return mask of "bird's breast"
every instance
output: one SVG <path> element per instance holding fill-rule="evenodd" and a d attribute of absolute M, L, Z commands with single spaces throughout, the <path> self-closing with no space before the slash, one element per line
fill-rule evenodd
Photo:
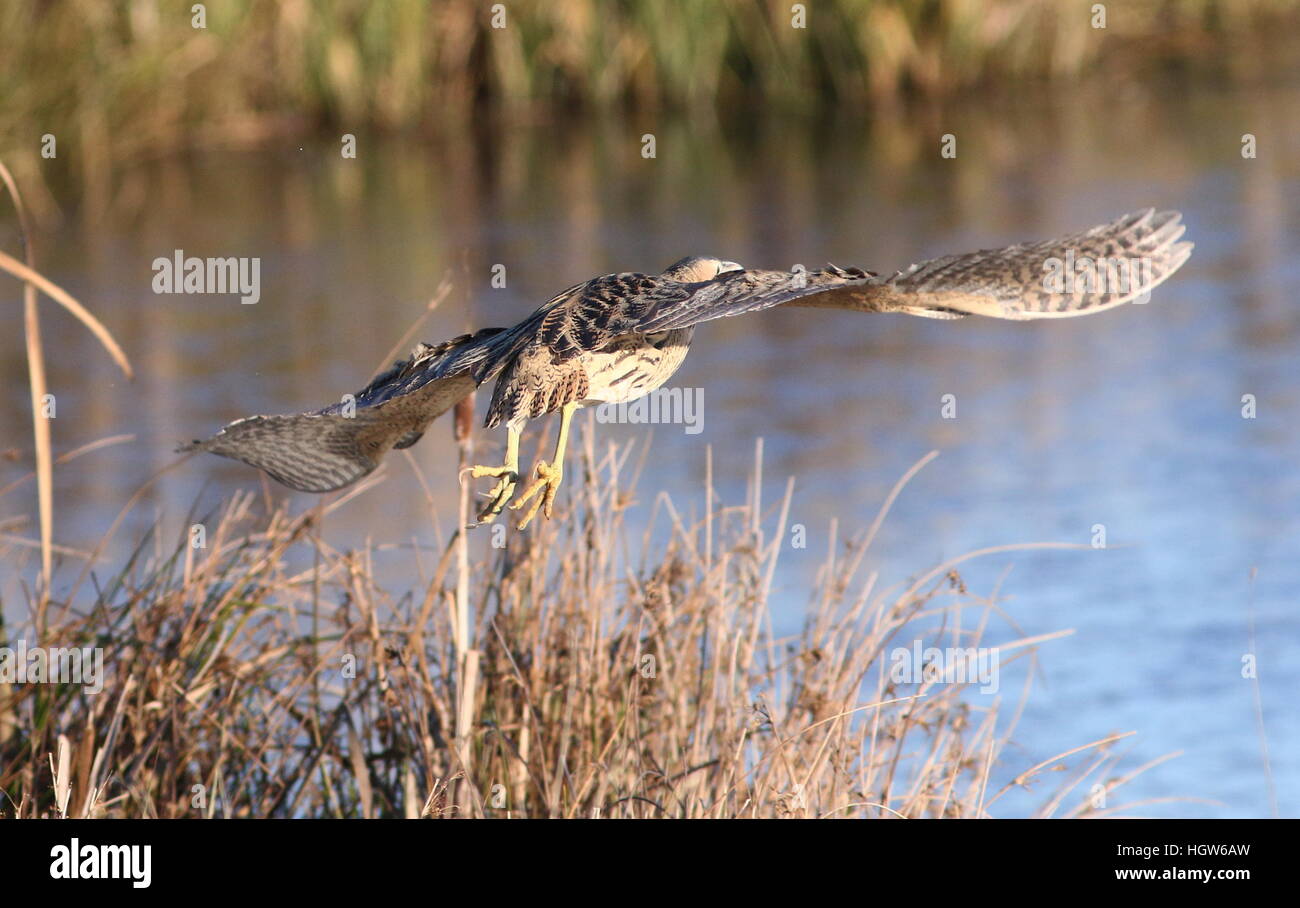
<path fill-rule="evenodd" d="M 619 403 L 641 397 L 666 383 L 681 365 L 688 351 L 694 327 L 647 334 L 620 335 L 600 350 L 583 352 L 582 363 L 588 379 L 587 403 Z"/>

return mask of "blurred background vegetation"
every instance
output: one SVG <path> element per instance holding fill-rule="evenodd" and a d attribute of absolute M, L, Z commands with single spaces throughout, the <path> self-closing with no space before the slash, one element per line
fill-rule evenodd
<path fill-rule="evenodd" d="M 114 165 L 196 146 L 244 147 L 295 132 L 322 128 L 437 131 L 490 108 L 619 107 L 644 111 L 668 107 L 725 111 L 770 108 L 871 107 L 913 98 L 959 97 L 968 92 L 1011 90 L 1081 78 L 1144 79 L 1161 70 L 1251 81 L 1273 68 L 1267 37 L 1291 31 L 1300 19 L 1300 0 L 1131 0 L 1105 4 L 1105 29 L 1094 28 L 1097 7 L 1087 0 L 816 0 L 803 4 L 805 29 L 795 28 L 789 0 L 515 0 L 499 5 L 480 0 L 226 0 L 204 4 L 205 28 L 194 28 L 192 4 L 143 0 L 7 0 L 0 8 L 0 151 L 22 181 L 37 178 L 40 136 L 54 134 L 63 148 L 94 150 L 76 156 L 78 176 L 92 196 Z"/>

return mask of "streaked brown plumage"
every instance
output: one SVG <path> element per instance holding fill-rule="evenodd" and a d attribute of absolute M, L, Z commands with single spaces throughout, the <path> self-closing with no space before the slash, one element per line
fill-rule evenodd
<path fill-rule="evenodd" d="M 1016 320 L 1081 316 L 1113 308 L 1148 292 L 1175 272 L 1191 253 L 1178 213 L 1145 210 L 1067 237 L 933 259 L 884 277 L 857 269 L 826 268 L 816 271 L 743 270 L 739 265 L 706 257 L 687 257 L 659 275 L 624 273 L 601 276 L 566 289 L 511 329 L 487 329 L 434 346 L 423 344 L 344 403 L 298 415 L 253 417 L 233 422 L 210 439 L 183 446 L 245 461 L 295 489 L 320 492 L 341 488 L 374 470 L 388 450 L 413 445 L 432 421 L 483 382 L 496 381 L 485 424 L 508 426 L 507 460 L 501 467 L 475 467 L 473 475 L 499 478 L 480 519 L 492 518 L 511 500 L 518 477 L 518 435 L 526 420 L 559 410 L 563 417 L 554 464 L 538 463 L 535 480 L 514 506 L 536 498 L 521 527 L 543 506 L 548 516 L 562 472 L 563 450 L 572 411 L 592 403 L 630 401 L 664 384 L 682 363 L 698 323 L 784 305 L 902 313 L 934 318 L 959 318 L 969 314 Z"/>

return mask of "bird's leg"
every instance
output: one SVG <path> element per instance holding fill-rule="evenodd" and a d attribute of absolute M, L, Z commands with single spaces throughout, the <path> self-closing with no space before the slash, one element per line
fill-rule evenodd
<path fill-rule="evenodd" d="M 543 509 L 548 520 L 552 515 L 553 503 L 558 488 L 562 480 L 565 451 L 572 414 L 580 407 L 576 402 L 563 405 L 561 412 L 561 422 L 553 460 L 549 465 L 543 460 L 539 460 L 535 468 L 533 481 L 524 490 L 516 501 L 511 506 L 512 510 L 522 508 L 531 498 L 535 498 L 518 526 L 521 531 L 532 521 L 539 509 Z"/>
<path fill-rule="evenodd" d="M 499 481 L 489 493 L 489 501 L 480 511 L 477 518 L 480 522 L 490 521 L 502 511 L 511 498 L 519 478 L 518 456 L 519 444 L 519 431 L 514 425 L 507 425 L 507 446 L 505 462 L 501 467 L 478 466 L 472 467 L 470 473 L 473 478 L 492 477 L 499 477 Z"/>

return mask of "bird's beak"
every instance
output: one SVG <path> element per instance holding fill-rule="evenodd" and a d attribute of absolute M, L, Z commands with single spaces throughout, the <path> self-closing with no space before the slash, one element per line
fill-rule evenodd
<path fill-rule="evenodd" d="M 743 271 L 744 267 L 738 263 L 727 261 L 722 261 L 719 266 L 719 274 L 737 271 Z"/>

